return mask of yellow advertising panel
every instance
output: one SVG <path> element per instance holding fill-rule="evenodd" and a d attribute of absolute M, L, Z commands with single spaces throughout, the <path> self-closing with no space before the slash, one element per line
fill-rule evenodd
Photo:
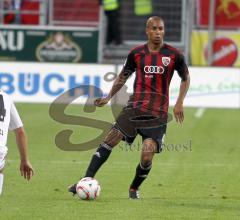
<path fill-rule="evenodd" d="M 227 66 L 240 67 L 240 56 L 237 55 L 240 53 L 240 32 L 224 31 L 216 31 L 212 45 L 213 51 L 213 57 L 212 66 Z M 193 31 L 191 41 L 191 64 L 194 66 L 208 66 L 208 31 Z"/>

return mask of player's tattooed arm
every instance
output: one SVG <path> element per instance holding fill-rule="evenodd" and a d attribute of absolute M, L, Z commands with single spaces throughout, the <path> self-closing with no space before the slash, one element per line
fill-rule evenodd
<path fill-rule="evenodd" d="M 101 107 L 108 103 L 113 96 L 121 89 L 126 82 L 128 78 L 131 74 L 132 72 L 124 68 L 123 69 L 117 77 L 113 84 L 113 85 L 107 97 L 101 98 L 96 99 L 94 103 L 96 106 Z"/>
<path fill-rule="evenodd" d="M 111 90 L 110 91 L 107 97 L 110 100 L 123 86 L 126 82 L 128 78 L 131 74 L 131 72 L 125 69 L 123 69 L 117 77 L 116 80 L 115 80 Z"/>

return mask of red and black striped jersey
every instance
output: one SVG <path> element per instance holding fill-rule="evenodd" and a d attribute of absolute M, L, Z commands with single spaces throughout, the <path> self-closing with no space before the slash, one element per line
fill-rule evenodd
<path fill-rule="evenodd" d="M 135 108 L 141 108 L 142 111 L 149 110 L 154 114 L 160 111 L 168 112 L 169 103 L 169 88 L 171 80 L 175 70 L 177 71 L 179 76 L 181 77 L 182 81 L 186 80 L 189 73 L 184 57 L 179 50 L 165 43 L 158 52 L 150 52 L 146 43 L 133 49 L 129 52 L 127 59 L 123 68 L 124 73 L 129 76 L 135 72 L 135 79 L 134 83 L 133 94 L 128 102 L 128 106 Z"/>

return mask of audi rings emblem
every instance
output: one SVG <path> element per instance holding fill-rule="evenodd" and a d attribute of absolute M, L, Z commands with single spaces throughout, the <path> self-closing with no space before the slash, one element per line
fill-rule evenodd
<path fill-rule="evenodd" d="M 144 68 L 144 72 L 148 74 L 163 74 L 164 72 L 164 68 L 161 66 L 145 66 Z"/>

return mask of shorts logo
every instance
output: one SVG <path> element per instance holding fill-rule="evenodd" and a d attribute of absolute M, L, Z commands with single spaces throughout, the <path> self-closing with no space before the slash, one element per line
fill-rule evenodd
<path fill-rule="evenodd" d="M 148 74 L 163 74 L 164 72 L 164 68 L 161 66 L 145 66 L 144 68 L 144 72 Z"/>
<path fill-rule="evenodd" d="M 168 66 L 171 60 L 171 58 L 169 57 L 162 57 L 162 62 L 164 66 Z"/>

